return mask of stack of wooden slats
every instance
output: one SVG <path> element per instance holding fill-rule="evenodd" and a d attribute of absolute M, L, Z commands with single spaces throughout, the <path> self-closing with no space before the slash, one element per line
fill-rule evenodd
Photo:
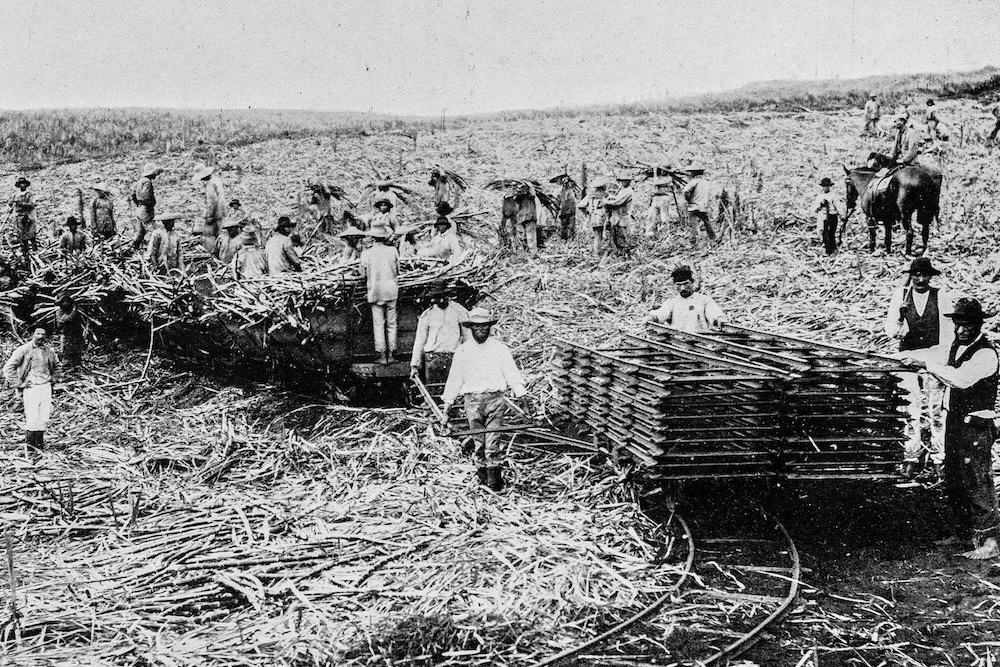
<path fill-rule="evenodd" d="M 904 420 L 899 408 L 904 402 L 898 384 L 899 363 L 885 357 L 729 325 L 711 334 L 692 334 L 653 324 L 645 337 L 626 336 L 619 346 L 593 349 L 560 340 L 555 381 L 560 409 L 608 440 L 614 452 L 647 467 L 650 476 L 659 479 L 780 476 L 817 478 L 882 476 L 890 472 L 900 455 Z"/>

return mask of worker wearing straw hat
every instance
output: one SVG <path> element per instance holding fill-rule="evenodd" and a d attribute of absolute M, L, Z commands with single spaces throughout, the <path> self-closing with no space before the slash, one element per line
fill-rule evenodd
<path fill-rule="evenodd" d="M 608 212 L 612 246 L 620 252 L 628 251 L 628 234 L 632 221 L 631 211 L 634 191 L 631 185 L 631 177 L 624 175 L 617 178 L 618 190 L 606 199 L 604 205 Z"/>
<path fill-rule="evenodd" d="M 519 400 L 524 413 L 530 413 L 531 409 L 524 380 L 507 345 L 491 335 L 493 326 L 498 322 L 487 309 L 479 307 L 473 309 L 464 325 L 470 329 L 472 337 L 456 349 L 443 393 L 443 425 L 448 426 L 450 410 L 459 396 L 463 396 L 465 410 L 470 430 L 487 431 L 473 436 L 476 444 L 474 452 L 478 481 L 496 492 L 503 490 L 501 434 L 507 409 L 505 395 L 509 388 Z"/>
<path fill-rule="evenodd" d="M 36 206 L 33 194 L 30 189 L 31 182 L 26 178 L 22 176 L 15 181 L 15 186 L 18 190 L 9 201 L 9 209 L 13 217 L 15 226 L 15 234 L 21 248 L 25 262 L 30 265 L 30 254 L 38 249 L 37 239 Z"/>
<path fill-rule="evenodd" d="M 463 257 L 463 250 L 461 244 L 450 220 L 444 216 L 440 216 L 435 220 L 434 227 L 435 233 L 430 240 L 418 249 L 418 255 L 422 257 L 432 257 L 446 260 L 452 265 L 459 263 Z"/>
<path fill-rule="evenodd" d="M 361 253 L 360 262 L 361 275 L 366 280 L 367 292 L 367 301 L 370 306 L 372 317 L 374 346 L 380 362 L 386 366 L 391 362 L 396 352 L 397 342 L 397 316 L 396 305 L 399 289 L 398 283 L 399 263 L 398 251 L 392 241 L 392 234 L 383 227 L 376 227 L 369 231 L 367 235 L 375 240 L 375 244 Z"/>
<path fill-rule="evenodd" d="M 216 242 L 212 255 L 226 265 L 231 263 L 236 254 L 245 242 L 245 238 L 240 235 L 240 220 L 232 218 L 226 218 L 222 224 L 222 232 Z"/>
<path fill-rule="evenodd" d="M 59 240 L 58 249 L 60 257 L 66 257 L 84 252 L 88 244 L 86 235 L 81 231 L 79 231 L 79 222 L 75 216 L 69 216 L 65 222 L 66 229 L 62 234 Z"/>
<path fill-rule="evenodd" d="M 155 220 L 161 223 L 161 227 L 156 228 L 151 235 L 147 252 L 147 260 L 152 270 L 158 274 L 166 274 L 172 271 L 184 271 L 183 253 L 179 235 L 174 229 L 175 223 L 181 216 L 174 213 L 166 213 L 157 216 Z"/>
<path fill-rule="evenodd" d="M 865 124 L 861 136 L 874 136 L 878 134 L 878 124 L 881 114 L 880 106 L 877 100 L 877 94 L 871 93 L 865 105 L 864 110 Z"/>
<path fill-rule="evenodd" d="M 339 263 L 347 263 L 360 259 L 362 249 L 360 246 L 362 240 L 366 237 L 366 232 L 357 227 L 353 224 L 349 224 L 338 236 L 345 243 L 339 258 Z"/>
<path fill-rule="evenodd" d="M 43 323 L 39 323 L 32 327 L 31 338 L 25 343 L 16 348 L 3 366 L 3 374 L 8 384 L 14 387 L 19 398 L 23 403 L 25 418 L 26 441 L 29 451 L 42 449 L 44 445 L 44 434 L 51 416 L 52 408 L 52 389 L 58 378 L 58 359 L 49 342 L 49 327 Z"/>
<path fill-rule="evenodd" d="M 608 231 L 608 212 L 604 205 L 608 195 L 608 189 L 612 183 L 607 177 L 596 177 L 591 185 L 591 191 L 579 201 L 576 207 L 587 215 L 594 237 L 594 251 L 596 255 L 603 252 Z"/>
<path fill-rule="evenodd" d="M 296 224 L 287 216 L 279 216 L 276 226 L 275 232 L 268 240 L 265 245 L 265 254 L 269 275 L 276 275 L 292 271 L 301 271 L 301 260 L 290 237 L 291 231 Z"/>
<path fill-rule="evenodd" d="M 693 248 L 698 245 L 698 228 L 703 227 L 710 240 L 716 240 L 716 235 L 709 218 L 710 190 L 709 182 L 704 178 L 705 169 L 699 165 L 691 165 L 686 170 L 691 177 L 688 183 L 684 188 L 682 193 L 687 203 L 687 208 L 691 230 L 691 239 Z"/>
<path fill-rule="evenodd" d="M 841 215 L 841 211 L 838 201 L 832 192 L 833 182 L 830 178 L 824 177 L 820 182 L 821 191 L 813 201 L 813 211 L 817 218 L 817 230 L 820 234 L 826 254 L 831 255 L 837 251 L 838 245 L 837 232 Z"/>
<path fill-rule="evenodd" d="M 373 197 L 372 208 L 377 210 L 379 201 L 383 199 L 387 200 L 391 203 L 390 209 L 398 209 L 400 201 L 398 195 L 393 190 L 394 182 L 390 179 L 382 179 L 375 182 L 376 188 Z"/>
<path fill-rule="evenodd" d="M 95 242 L 112 238 L 116 235 L 116 227 L 114 215 L 114 206 L 109 185 L 102 181 L 90 187 L 95 193 L 89 204 L 91 227 Z"/>
<path fill-rule="evenodd" d="M 670 206 L 673 201 L 670 188 L 673 182 L 668 178 L 658 176 L 653 183 L 653 191 L 647 213 L 644 233 L 647 238 L 654 238 L 662 231 L 668 231 Z"/>
<path fill-rule="evenodd" d="M 906 285 L 893 291 L 884 321 L 884 330 L 889 337 L 898 340 L 900 354 L 917 359 L 945 362 L 954 338 L 954 327 L 945 314 L 952 312 L 952 296 L 948 291 L 931 286 L 932 278 L 941 274 L 928 257 L 917 257 L 906 271 L 909 275 Z M 907 440 L 904 446 L 904 459 L 900 472 L 909 479 L 916 475 L 921 457 L 925 450 L 938 478 L 942 479 L 944 474 L 945 448 L 944 418 L 942 410 L 945 387 L 932 376 L 926 374 L 900 373 L 900 387 L 906 392 L 908 403 Z M 926 418 L 930 427 L 929 447 L 925 448 L 922 436 L 922 421 Z"/>
<path fill-rule="evenodd" d="M 195 168 L 192 181 L 204 183 L 206 202 L 201 232 L 203 248 L 210 253 L 214 250 L 217 239 L 219 235 L 221 223 L 226 216 L 227 208 L 223 183 L 214 165 L 206 165 L 202 164 Z"/>
<path fill-rule="evenodd" d="M 372 216 L 369 227 L 370 230 L 381 228 L 389 232 L 390 236 L 395 232 L 397 222 L 395 214 L 392 212 L 395 205 L 392 199 L 386 196 L 379 196 L 375 199 L 375 211 Z"/>
<path fill-rule="evenodd" d="M 460 344 L 469 339 L 468 330 L 462 325 L 469 320 L 469 312 L 465 307 L 451 299 L 449 294 L 443 293 L 434 296 L 433 305 L 424 310 L 418 319 L 411 358 L 411 377 L 418 377 L 422 371 L 428 384 L 442 384 L 446 381 L 455 351 Z"/>
<path fill-rule="evenodd" d="M 660 308 L 650 311 L 645 320 L 663 323 L 680 330 L 695 333 L 706 332 L 718 327 L 726 321 L 726 316 L 711 296 L 696 291 L 694 277 L 690 267 L 683 265 L 676 268 L 671 275 L 677 294 L 663 303 Z"/>
<path fill-rule="evenodd" d="M 1000 520 L 992 470 L 992 445 L 998 434 L 995 422 L 1000 360 L 993 344 L 982 332 L 984 320 L 992 315 L 985 314 L 979 300 L 963 297 L 956 302 L 952 312 L 945 314 L 954 322 L 954 341 L 950 347 L 946 362 L 906 357 L 903 362 L 916 370 L 926 370 L 947 386 L 945 398 L 945 490 L 954 517 L 956 534 L 944 543 L 963 543 L 971 537 L 973 549 L 960 554 L 968 558 L 982 560 L 1000 556 L 997 540 L 998 527 Z"/>
<path fill-rule="evenodd" d="M 254 233 L 248 233 L 246 226 L 240 235 L 243 240 L 242 244 L 234 256 L 230 265 L 230 269 L 234 278 L 238 280 L 254 278 L 267 275 L 268 273 L 266 254 L 258 236 Z"/>
<path fill-rule="evenodd" d="M 140 250 L 147 234 L 152 231 L 155 223 L 155 206 L 156 202 L 153 181 L 163 170 L 152 163 L 146 163 L 143 167 L 140 178 L 134 185 L 130 197 L 134 206 L 138 227 L 136 235 L 132 245 L 133 250 Z"/>

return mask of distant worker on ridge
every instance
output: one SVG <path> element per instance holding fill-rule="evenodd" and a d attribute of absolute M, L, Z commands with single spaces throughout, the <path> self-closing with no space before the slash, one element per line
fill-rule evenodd
<path fill-rule="evenodd" d="M 878 125 L 881 115 L 881 109 L 876 94 L 872 93 L 869 98 L 864 107 L 865 123 L 861 136 L 877 136 L 879 129 Z"/>

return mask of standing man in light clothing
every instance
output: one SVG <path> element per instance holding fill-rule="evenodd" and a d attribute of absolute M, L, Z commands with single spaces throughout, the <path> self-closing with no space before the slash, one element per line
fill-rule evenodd
<path fill-rule="evenodd" d="M 464 404 L 470 430 L 485 430 L 490 431 L 473 436 L 476 444 L 474 453 L 479 483 L 496 492 L 502 491 L 504 485 L 502 475 L 503 453 L 500 446 L 501 434 L 497 431 L 503 427 L 506 410 L 505 393 L 509 388 L 519 400 L 524 413 L 530 413 L 531 409 L 524 380 L 507 345 L 490 336 L 491 328 L 497 321 L 487 309 L 474 307 L 464 325 L 470 328 L 472 337 L 457 348 L 442 396 L 443 402 L 443 425 L 448 426 L 450 410 L 459 395 L 464 396 Z"/>
<path fill-rule="evenodd" d="M 871 94 L 864 107 L 865 123 L 861 136 L 876 136 L 878 133 L 878 125 L 881 114 L 881 110 L 875 94 Z"/>
<path fill-rule="evenodd" d="M 954 326 L 947 316 L 953 309 L 952 297 L 948 292 L 931 286 L 932 278 L 940 274 L 927 256 L 913 259 L 907 272 L 911 275 L 908 284 L 894 291 L 884 322 L 884 330 L 890 338 L 898 340 L 900 354 L 910 358 L 934 362 L 945 363 L 954 338 Z M 922 435 L 922 418 L 926 416 L 930 429 L 930 443 L 927 454 L 938 480 L 944 480 L 945 440 L 943 407 L 945 386 L 930 373 L 900 373 L 900 387 L 906 392 L 908 402 L 907 441 L 904 446 L 904 459 L 901 472 L 906 478 L 914 478 L 924 448 Z"/>
<path fill-rule="evenodd" d="M 192 180 L 196 182 L 200 181 L 205 185 L 206 205 L 203 217 L 202 236 L 202 246 L 206 252 L 212 253 L 215 248 L 216 242 L 219 235 L 220 226 L 227 213 L 227 207 L 223 183 L 214 166 L 199 165 L 195 170 Z"/>
<path fill-rule="evenodd" d="M 594 237 L 594 252 L 598 255 L 602 253 L 605 247 L 606 240 L 605 236 L 610 233 L 608 226 L 609 216 L 608 211 L 604 205 L 611 182 L 607 177 L 598 177 L 593 181 L 590 192 L 577 203 L 577 208 L 581 210 L 587 215 Z"/>
<path fill-rule="evenodd" d="M 447 294 L 442 294 L 435 297 L 434 304 L 423 312 L 418 320 L 411 360 L 411 377 L 418 377 L 422 369 L 427 384 L 439 384 L 446 381 L 456 347 L 468 339 L 467 330 L 463 325 L 469 318 L 469 312 L 464 306 L 451 300 Z"/>
<path fill-rule="evenodd" d="M 703 226 L 710 240 L 716 240 L 716 235 L 709 218 L 709 208 L 710 200 L 709 183 L 704 177 L 704 168 L 699 166 L 691 166 L 687 170 L 691 178 L 683 190 L 683 195 L 687 203 L 687 208 L 690 221 L 692 246 L 697 246 L 698 238 L 698 227 Z"/>
<path fill-rule="evenodd" d="M 647 238 L 655 238 L 661 229 L 665 231 L 669 228 L 669 212 L 673 200 L 670 189 L 672 183 L 669 178 L 657 177 L 653 184 L 653 188 L 644 231 Z"/>
<path fill-rule="evenodd" d="M 608 212 L 612 246 L 620 252 L 628 251 L 628 235 L 631 224 L 631 211 L 634 192 L 631 186 L 631 178 L 627 176 L 617 177 L 619 189 L 605 200 L 604 205 Z"/>
<path fill-rule="evenodd" d="M 727 319 L 724 313 L 711 297 L 695 291 L 693 274 L 689 266 L 680 266 L 672 272 L 671 277 L 678 291 L 678 295 L 664 302 L 661 307 L 650 312 L 646 320 L 667 324 L 677 329 L 693 333 L 702 333 L 718 327 Z"/>
<path fill-rule="evenodd" d="M 140 250 L 147 234 L 153 231 L 155 223 L 155 208 L 156 200 L 153 185 L 153 180 L 164 171 L 152 163 L 145 163 L 141 173 L 141 178 L 134 184 L 130 199 L 135 207 L 135 213 L 138 225 L 137 233 L 133 243 L 133 250 Z"/>
<path fill-rule="evenodd" d="M 445 259 L 452 265 L 459 263 L 463 257 L 463 251 L 459 240 L 453 226 L 447 217 L 442 216 L 437 218 L 434 224 L 435 233 L 430 240 L 417 249 L 417 255 L 423 257 L 431 257 Z"/>
<path fill-rule="evenodd" d="M 360 266 L 362 276 L 367 282 L 367 299 L 371 309 L 375 350 L 380 357 L 380 362 L 384 365 L 389 365 L 396 352 L 397 340 L 397 316 L 396 305 L 399 289 L 398 285 L 399 257 L 397 249 L 392 242 L 391 232 L 383 227 L 376 227 L 367 234 L 376 241 L 374 245 L 361 253 Z"/>
<path fill-rule="evenodd" d="M 295 225 L 288 216 L 280 216 L 277 222 L 276 232 L 270 237 L 265 245 L 265 252 L 268 274 L 275 275 L 292 271 L 301 271 L 301 261 L 289 235 L 291 230 Z"/>
<path fill-rule="evenodd" d="M 58 358 L 48 342 L 48 328 L 40 323 L 34 327 L 29 341 L 16 348 L 3 367 L 3 373 L 7 382 L 14 387 L 19 397 L 23 401 L 25 417 L 26 441 L 29 449 L 41 449 L 44 444 L 44 432 L 50 419 L 52 410 L 52 389 L 58 378 Z"/>

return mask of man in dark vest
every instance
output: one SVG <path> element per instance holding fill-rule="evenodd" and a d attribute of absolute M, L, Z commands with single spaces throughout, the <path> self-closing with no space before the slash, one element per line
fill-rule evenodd
<path fill-rule="evenodd" d="M 926 361 L 945 363 L 954 335 L 954 328 L 945 315 L 952 310 L 952 300 L 946 291 L 931 286 L 931 279 L 940 273 L 927 257 L 919 257 L 910 262 L 908 284 L 894 292 L 884 323 L 886 335 L 899 340 L 899 350 L 902 355 Z M 925 449 L 938 480 L 943 479 L 945 459 L 943 401 L 945 387 L 935 378 L 928 373 L 903 373 L 901 377 L 901 388 L 908 393 L 908 438 L 904 451 L 903 475 L 910 479 L 916 474 L 924 448 L 921 421 L 926 415 L 930 428 L 929 446 Z"/>
<path fill-rule="evenodd" d="M 914 368 L 926 370 L 946 385 L 946 465 L 945 485 L 947 497 L 955 519 L 956 535 L 941 544 L 967 542 L 971 535 L 973 549 L 960 555 L 973 559 L 982 560 L 1000 556 L 997 540 L 997 531 L 1000 518 L 993 480 L 991 447 L 998 434 L 994 421 L 1000 365 L 996 348 L 982 333 L 983 321 L 987 317 L 977 299 L 963 298 L 957 301 L 953 312 L 947 314 L 954 322 L 955 341 L 950 348 L 947 362 L 923 361 L 908 356 L 903 362 Z"/>

